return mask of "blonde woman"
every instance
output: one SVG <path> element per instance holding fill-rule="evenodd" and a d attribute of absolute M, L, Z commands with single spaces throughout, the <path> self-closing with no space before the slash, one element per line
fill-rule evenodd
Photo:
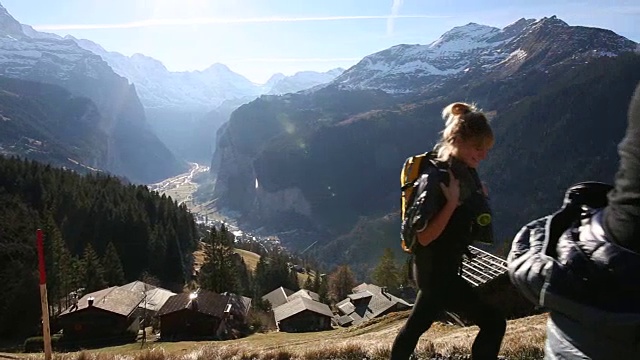
<path fill-rule="evenodd" d="M 420 209 L 420 219 L 413 246 L 413 270 L 414 278 L 419 289 L 413 309 L 408 319 L 397 335 L 391 351 L 391 360 L 409 359 L 414 350 L 421 335 L 429 329 L 435 319 L 443 310 L 450 310 L 460 314 L 477 324 L 481 328 L 472 346 L 472 358 L 476 360 L 497 358 L 506 326 L 506 321 L 497 310 L 481 299 L 472 287 L 460 275 L 462 258 L 473 238 L 472 223 L 477 212 L 475 198 L 486 198 L 487 191 L 480 181 L 476 169 L 493 145 L 494 139 L 492 130 L 484 114 L 471 105 L 464 103 L 452 103 L 444 109 L 442 115 L 446 122 L 440 141 L 429 155 L 431 161 L 443 163 L 448 170 L 448 181 L 435 166 L 426 170 L 426 195 Z"/>

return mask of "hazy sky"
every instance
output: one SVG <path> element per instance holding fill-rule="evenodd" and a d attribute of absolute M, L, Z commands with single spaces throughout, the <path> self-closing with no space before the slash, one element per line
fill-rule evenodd
<path fill-rule="evenodd" d="M 338 67 L 349 67 L 365 56 L 401 43 L 428 44 L 452 27 L 472 22 L 499 27 L 503 27 L 523 17 L 534 18 L 556 15 L 571 25 L 595 26 L 609 29 L 640 43 L 640 2 L 596 0 L 581 1 L 541 0 L 480 0 L 448 1 L 412 0 L 124 0 L 0 0 L 3 6 L 19 21 L 42 31 L 92 40 L 110 51 L 116 51 L 126 55 L 141 53 L 159 60 L 171 71 L 202 70 L 217 62 L 222 63 L 253 81 L 263 83 L 273 74 L 279 72 L 289 75 L 302 70 L 324 71 Z"/>

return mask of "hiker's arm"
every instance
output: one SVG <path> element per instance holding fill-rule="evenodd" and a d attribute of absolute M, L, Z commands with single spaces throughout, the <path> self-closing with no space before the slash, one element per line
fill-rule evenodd
<path fill-rule="evenodd" d="M 459 204 L 460 188 L 459 181 L 449 169 L 448 172 L 449 178 L 448 185 L 438 182 L 442 194 L 446 200 L 445 204 L 427 223 L 426 227 L 422 230 L 418 232 L 418 240 L 421 245 L 426 246 L 440 236 L 450 220 L 453 213 Z"/>
<path fill-rule="evenodd" d="M 423 246 L 426 246 L 439 237 L 445 228 L 457 206 L 457 202 L 447 201 L 444 207 L 433 216 L 427 223 L 426 227 L 422 230 L 417 233 L 419 243 Z"/>

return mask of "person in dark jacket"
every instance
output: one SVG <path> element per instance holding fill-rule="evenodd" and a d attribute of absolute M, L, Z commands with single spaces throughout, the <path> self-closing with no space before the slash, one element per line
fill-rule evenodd
<path fill-rule="evenodd" d="M 391 360 L 409 359 L 414 350 L 421 335 L 428 330 L 434 321 L 443 311 L 448 310 L 461 314 L 479 326 L 480 330 L 472 346 L 472 356 L 474 360 L 497 359 L 507 322 L 499 311 L 484 301 L 460 274 L 462 258 L 472 240 L 472 225 L 476 215 L 472 199 L 486 196 L 486 191 L 479 179 L 475 169 L 486 156 L 493 143 L 493 133 L 484 114 L 468 104 L 454 102 L 443 110 L 446 126 L 441 140 L 432 154 L 439 160 L 447 164 L 448 181 L 436 167 L 427 168 L 421 178 L 426 179 L 426 190 L 420 193 L 426 195 L 420 207 L 420 222 L 416 222 L 415 227 L 417 231 L 412 245 L 414 279 L 419 289 L 411 314 L 395 339 L 391 351 Z"/>
<path fill-rule="evenodd" d="M 625 137 L 619 145 L 620 164 L 613 189 L 592 183 L 578 184 L 567 191 L 563 207 L 552 215 L 533 221 L 521 229 L 515 237 L 508 258 L 508 272 L 513 283 L 530 301 L 550 311 L 545 348 L 545 359 L 640 359 L 640 83 L 633 98 L 629 113 L 629 122 Z"/>

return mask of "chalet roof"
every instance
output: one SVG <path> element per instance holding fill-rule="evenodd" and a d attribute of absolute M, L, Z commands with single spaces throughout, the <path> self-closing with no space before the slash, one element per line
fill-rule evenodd
<path fill-rule="evenodd" d="M 396 296 L 386 291 L 383 292 L 383 289 L 379 286 L 373 284 L 363 283 L 354 288 L 353 291 L 357 293 L 368 292 L 372 294 L 378 294 L 382 295 L 391 301 L 399 303 L 408 306 L 412 306 L 412 304 L 402 298 Z"/>
<path fill-rule="evenodd" d="M 341 313 L 345 314 L 349 314 L 355 311 L 355 305 L 346 299 L 348 301 L 340 302 L 343 304 L 337 304 L 337 306 Z"/>
<path fill-rule="evenodd" d="M 92 307 L 98 308 L 108 312 L 127 317 L 136 310 L 136 309 L 143 299 L 143 295 L 140 293 L 115 287 L 111 287 L 94 292 L 86 294 L 79 300 L 77 306 L 72 306 L 64 311 L 59 315 L 62 317 L 89 308 L 89 298 L 93 296 L 93 302 Z"/>
<path fill-rule="evenodd" d="M 135 281 L 121 286 L 120 288 L 137 292 L 144 294 L 146 290 L 147 299 L 143 299 L 139 306 L 148 310 L 155 311 L 159 311 L 163 304 L 172 296 L 177 294 L 166 289 L 158 287 L 145 283 L 141 281 Z"/>
<path fill-rule="evenodd" d="M 344 326 L 349 325 L 353 323 L 354 319 L 347 315 L 344 315 L 337 318 L 336 321 L 339 324 L 337 325 Z"/>
<path fill-rule="evenodd" d="M 347 297 L 352 300 L 360 300 L 360 299 L 372 297 L 373 295 L 371 292 L 367 291 L 363 291 L 356 293 L 352 294 L 348 294 Z"/>
<path fill-rule="evenodd" d="M 287 297 L 287 300 L 290 301 L 296 298 L 297 297 L 303 297 L 314 300 L 315 301 L 319 301 L 320 299 L 319 294 L 316 293 L 307 289 L 302 289 L 292 294 Z"/>
<path fill-rule="evenodd" d="M 232 293 L 228 292 L 225 292 L 221 294 L 226 297 L 228 303 L 232 304 L 231 312 L 238 315 L 246 315 L 250 309 L 252 301 L 252 299 L 247 297 Z"/>
<path fill-rule="evenodd" d="M 464 258 L 462 266 L 462 277 L 474 287 L 482 285 L 490 281 L 507 272 L 507 261 L 497 256 L 491 254 L 476 247 L 470 246 L 470 250 L 473 255 L 476 255 L 472 259 Z"/>
<path fill-rule="evenodd" d="M 277 307 L 288 302 L 288 296 L 294 294 L 294 291 L 281 287 L 280 287 L 262 296 L 262 300 L 268 300 L 271 304 L 272 309 Z"/>
<path fill-rule="evenodd" d="M 127 290 L 139 292 L 142 292 L 151 290 L 157 288 L 156 286 L 144 282 L 137 280 L 139 281 L 134 281 L 124 285 L 121 285 L 120 288 Z"/>
<path fill-rule="evenodd" d="M 329 317 L 334 317 L 328 305 L 303 297 L 298 297 L 288 302 L 273 309 L 275 321 L 277 322 L 290 317 L 306 310 L 312 311 L 312 312 Z"/>
<path fill-rule="evenodd" d="M 346 298 L 335 305 L 343 316 L 338 319 L 338 323 L 342 325 L 358 324 L 365 320 L 377 317 L 394 306 L 402 306 L 409 308 L 412 304 L 385 291 L 381 287 L 371 284 L 363 283 L 353 288 L 354 294 L 348 294 Z M 345 316 L 353 320 L 349 321 Z"/>
<path fill-rule="evenodd" d="M 197 292 L 197 296 L 194 300 L 190 298 L 191 293 L 183 293 L 172 296 L 168 299 L 158 312 L 158 316 L 162 316 L 186 309 L 191 309 L 200 313 L 218 317 L 222 317 L 224 311 L 229 298 L 214 292 L 200 289 Z"/>

